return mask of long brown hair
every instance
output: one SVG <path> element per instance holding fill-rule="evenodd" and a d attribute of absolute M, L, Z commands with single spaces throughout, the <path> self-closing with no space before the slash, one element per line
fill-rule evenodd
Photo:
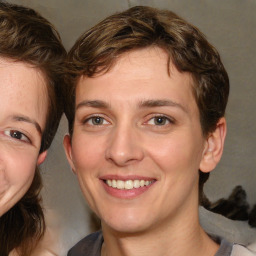
<path fill-rule="evenodd" d="M 22 199 L 0 218 L 0 242 L 1 240 L 0 255 L 3 256 L 8 255 L 11 250 L 16 249 L 20 255 L 29 255 L 36 244 L 43 234 L 45 229 L 45 223 L 44 218 L 43 211 L 40 204 L 41 199 L 40 196 L 40 191 L 42 186 L 42 182 L 40 174 L 37 167 L 33 181 L 29 189 Z"/>
<path fill-rule="evenodd" d="M 66 56 L 66 52 L 62 44 L 58 33 L 52 25 L 39 14 L 32 9 L 3 2 L 0 2 L 0 57 L 4 57 L 16 61 L 28 63 L 42 71 L 45 77 L 47 83 L 48 101 L 48 109 L 46 125 L 42 137 L 40 153 L 48 149 L 56 132 L 63 110 L 61 94 L 64 85 L 63 76 L 64 72 L 63 65 Z M 43 235 L 45 230 L 45 222 L 42 208 L 40 202 L 41 202 L 40 191 L 42 186 L 42 182 L 39 170 L 36 168 L 33 181 L 29 189 L 22 199 L 0 218 L 0 256 L 6 256 L 15 248 L 20 256 L 29 256 L 36 244 Z"/>

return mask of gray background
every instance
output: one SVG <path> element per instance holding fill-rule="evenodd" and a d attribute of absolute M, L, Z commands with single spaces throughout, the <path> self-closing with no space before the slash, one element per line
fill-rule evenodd
<path fill-rule="evenodd" d="M 255 45 L 256 41 L 256 0 L 151 0 L 72 0 L 10 0 L 9 2 L 21 4 L 34 8 L 53 23 L 61 34 L 65 47 L 69 49 L 80 34 L 105 17 L 113 13 L 135 5 L 147 5 L 160 8 L 167 8 L 175 12 L 198 27 L 206 35 L 209 40 L 219 51 L 230 77 L 231 91 L 226 115 L 228 124 L 228 131 L 223 158 L 218 167 L 213 171 L 205 189 L 206 193 L 210 200 L 214 200 L 228 196 L 236 185 L 242 185 L 247 193 L 247 199 L 251 206 L 256 204 L 256 182 L 255 161 L 256 141 L 255 134 L 256 128 L 255 113 L 256 103 L 255 99 L 256 93 L 255 79 L 256 57 Z M 57 135 L 49 152 L 48 158 L 42 169 L 45 187 L 43 192 L 45 207 L 56 213 L 58 217 L 55 226 L 61 227 L 60 246 L 61 254 L 65 255 L 65 250 L 89 231 L 89 220 L 88 209 L 82 197 L 75 177 L 70 170 L 65 158 L 62 143 L 63 136 L 67 130 L 67 124 L 65 118 L 63 118 Z M 227 235 L 230 240 L 242 240 L 242 242 L 251 242 L 256 239 L 255 229 L 250 229 L 246 223 L 229 221 L 218 216 L 213 216 L 201 209 L 201 221 L 208 230 Z"/>

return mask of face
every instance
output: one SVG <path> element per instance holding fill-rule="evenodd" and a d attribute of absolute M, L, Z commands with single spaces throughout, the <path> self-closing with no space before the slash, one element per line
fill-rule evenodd
<path fill-rule="evenodd" d="M 154 228 L 163 226 L 175 219 L 188 219 L 197 212 L 198 204 L 198 172 L 203 156 L 206 145 L 206 141 L 202 134 L 199 118 L 199 111 L 192 92 L 192 79 L 188 73 L 181 73 L 171 64 L 169 76 L 167 69 L 167 54 L 157 47 L 129 52 L 121 56 L 113 68 L 108 72 L 93 78 L 83 77 L 79 80 L 76 91 L 76 110 L 72 142 L 67 135 L 64 140 L 64 144 L 71 167 L 77 175 L 83 193 L 93 211 L 101 218 L 103 227 L 107 227 L 120 232 L 139 232 Z"/>
<path fill-rule="evenodd" d="M 35 68 L 33 68 L 27 64 L 20 62 L 14 62 L 4 58 L 0 58 L 0 114 L 0 205 L 0 216 L 4 214 L 20 200 L 30 187 L 33 179 L 36 165 L 42 163 L 46 155 L 46 151 L 39 155 L 42 133 L 45 126 L 47 109 L 46 84 L 42 73 Z"/>

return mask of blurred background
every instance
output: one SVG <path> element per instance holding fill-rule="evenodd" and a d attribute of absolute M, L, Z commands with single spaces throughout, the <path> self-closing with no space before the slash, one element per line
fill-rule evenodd
<path fill-rule="evenodd" d="M 255 135 L 256 129 L 255 101 L 256 93 L 255 75 L 256 69 L 256 52 L 255 48 L 256 42 L 256 0 L 140 0 L 15 0 L 9 0 L 8 2 L 24 5 L 35 9 L 55 25 L 59 32 L 68 51 L 79 35 L 107 16 L 115 12 L 124 10 L 135 5 L 145 5 L 172 10 L 199 28 L 219 51 L 230 78 L 231 90 L 226 116 L 228 125 L 228 131 L 223 158 L 220 164 L 212 173 L 205 187 L 205 192 L 210 201 L 215 201 L 221 198 L 227 198 L 235 186 L 240 185 L 246 192 L 250 210 L 256 203 L 256 139 Z M 66 251 L 82 237 L 89 233 L 91 229 L 91 216 L 88 208 L 82 196 L 75 176 L 71 171 L 65 158 L 64 151 L 62 145 L 63 136 L 67 131 L 67 123 L 64 116 L 57 134 L 46 161 L 42 167 L 42 173 L 44 181 L 43 197 L 45 207 L 49 216 L 49 224 L 59 232 L 56 248 L 58 255 L 66 255 Z M 216 214 L 211 213 L 201 208 L 200 213 L 201 222 L 207 231 L 225 236 L 231 241 L 238 241 L 244 243 L 250 243 L 256 240 L 256 228 L 251 228 L 246 221 L 233 221 Z"/>

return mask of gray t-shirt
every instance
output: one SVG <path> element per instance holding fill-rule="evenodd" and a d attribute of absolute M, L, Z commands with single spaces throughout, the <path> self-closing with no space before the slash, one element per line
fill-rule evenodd
<path fill-rule="evenodd" d="M 68 252 L 68 256 L 101 256 L 101 249 L 103 241 L 103 236 L 101 231 L 90 234 L 79 242 Z M 210 236 L 220 245 L 219 249 L 215 255 L 216 256 L 255 256 L 256 254 L 252 252 L 243 246 L 237 244 L 233 244 L 225 240 L 218 237 L 214 237 Z"/>

